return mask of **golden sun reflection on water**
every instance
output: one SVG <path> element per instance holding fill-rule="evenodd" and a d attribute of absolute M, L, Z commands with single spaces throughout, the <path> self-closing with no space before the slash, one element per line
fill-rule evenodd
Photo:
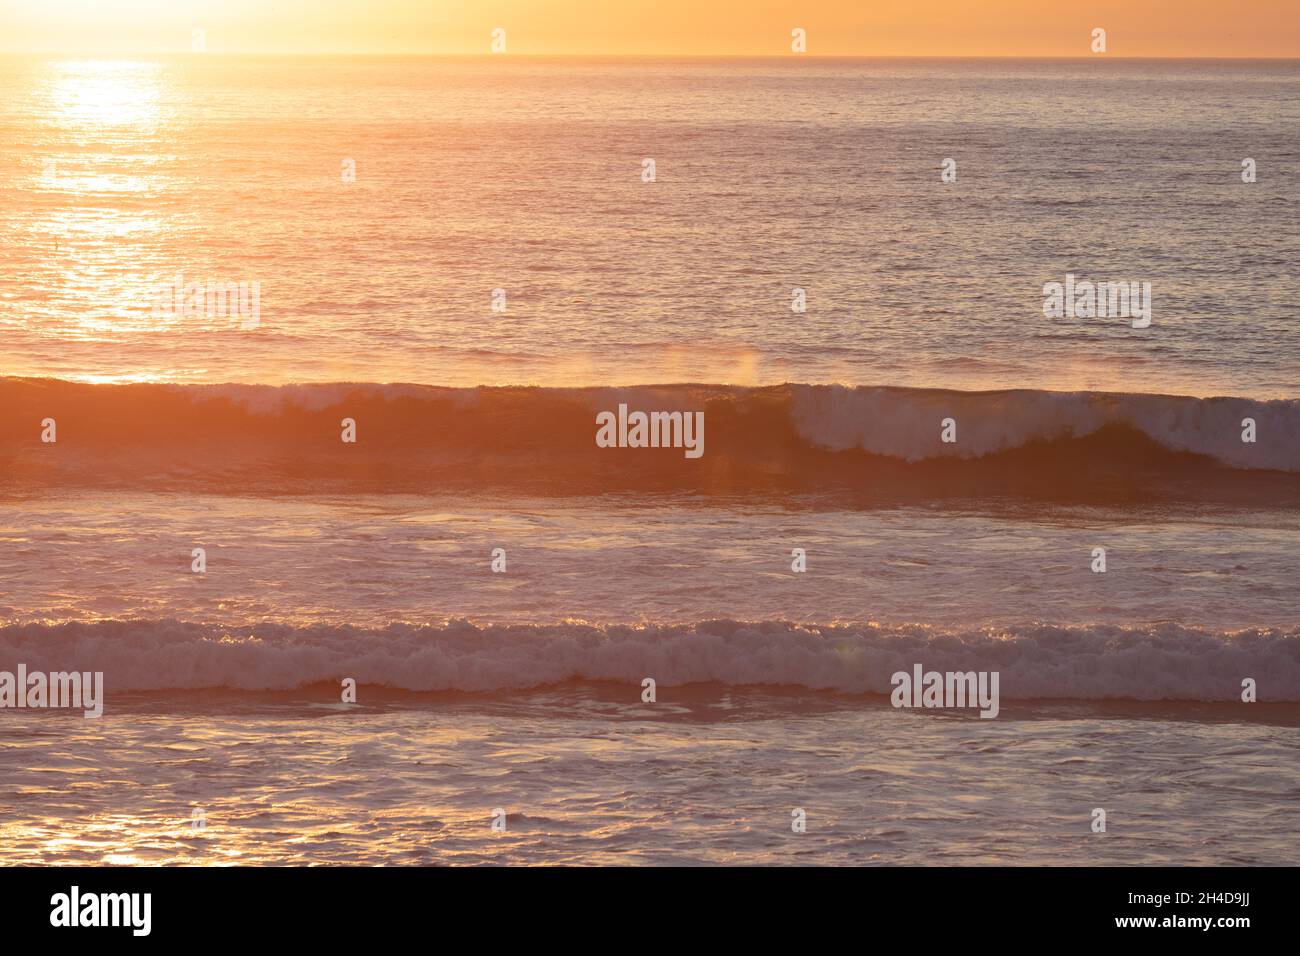
<path fill-rule="evenodd" d="M 50 99 L 57 108 L 52 119 L 61 126 L 151 126 L 161 119 L 162 64 L 138 61 L 79 60 L 53 64 L 54 75 L 49 93 Z"/>
<path fill-rule="evenodd" d="M 118 336 L 171 331 L 176 321 L 153 315 L 152 302 L 170 242 L 176 240 L 176 215 L 163 209 L 168 151 L 165 146 L 170 111 L 164 107 L 169 80 L 163 63 L 125 60 L 71 60 L 50 63 L 37 91 L 48 149 L 32 183 L 41 198 L 30 222 L 34 262 L 47 297 L 28 311 L 33 324 L 66 341 L 108 342 Z M 124 368 L 126 379 L 139 381 L 141 377 Z"/>

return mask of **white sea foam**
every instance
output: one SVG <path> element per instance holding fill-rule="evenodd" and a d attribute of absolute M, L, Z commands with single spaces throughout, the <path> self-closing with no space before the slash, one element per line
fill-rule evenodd
<path fill-rule="evenodd" d="M 1234 467 L 1300 472 L 1300 402 L 1293 400 L 1258 401 L 1239 398 L 1199 398 L 1163 395 L 1033 391 L 961 392 L 942 390 L 827 386 L 794 388 L 792 414 L 801 436 L 817 446 L 839 451 L 851 449 L 913 461 L 942 456 L 970 459 L 1021 447 L 1029 442 L 1089 436 L 1108 424 L 1134 428 L 1170 450 L 1206 455 Z M 936 440 L 942 418 L 955 418 L 958 441 L 949 444 Z M 1253 444 L 1241 441 L 1244 418 L 1255 419 L 1257 440 Z"/>

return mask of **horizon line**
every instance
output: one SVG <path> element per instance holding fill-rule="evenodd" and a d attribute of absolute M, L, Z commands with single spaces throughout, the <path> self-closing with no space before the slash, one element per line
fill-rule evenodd
<path fill-rule="evenodd" d="M 1094 61 L 1117 60 L 1140 61 L 1164 60 L 1275 61 L 1300 61 L 1300 54 L 1253 56 L 1204 54 L 1171 56 L 1167 55 L 1065 54 L 878 54 L 670 53 L 471 53 L 339 51 L 290 52 L 282 51 L 231 51 L 195 53 L 187 50 L 94 52 L 82 50 L 0 50 L 0 56 L 29 57 L 79 57 L 100 59 L 165 58 L 293 57 L 310 58 L 438 59 L 488 59 L 653 60 L 657 59 L 700 60 L 979 60 L 1067 60 Z"/>

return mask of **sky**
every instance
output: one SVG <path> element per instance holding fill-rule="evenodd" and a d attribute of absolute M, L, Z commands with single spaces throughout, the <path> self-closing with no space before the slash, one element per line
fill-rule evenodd
<path fill-rule="evenodd" d="M 188 53 L 194 29 L 202 29 L 208 53 L 255 53 L 488 54 L 494 28 L 505 29 L 506 53 L 526 55 L 788 55 L 792 28 L 804 28 L 810 56 L 1089 56 L 1092 29 L 1107 30 L 1107 53 L 1114 56 L 1300 57 L 1300 0 L 0 0 L 0 52 L 110 55 Z"/>

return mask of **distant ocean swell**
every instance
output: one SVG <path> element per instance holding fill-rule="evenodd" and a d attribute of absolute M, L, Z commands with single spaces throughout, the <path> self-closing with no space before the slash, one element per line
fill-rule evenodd
<path fill-rule="evenodd" d="M 647 676 L 666 686 L 706 683 L 791 686 L 846 693 L 888 693 L 891 674 L 920 663 L 929 671 L 999 671 L 1002 696 L 1007 699 L 1068 699 L 1158 701 L 1239 701 L 1243 677 L 1256 679 L 1261 701 L 1300 702 L 1300 631 L 1257 629 L 1219 634 L 1168 623 L 1143 627 L 1022 625 L 1000 630 L 941 631 L 921 626 L 838 625 L 804 626 L 782 621 L 711 620 L 687 624 L 597 626 L 579 623 L 478 626 L 463 620 L 423 626 L 404 624 L 375 629 L 331 625 L 297 626 L 268 624 L 231 628 L 168 620 L 8 624 L 0 628 L 0 669 L 103 671 L 108 692 L 212 688 L 272 692 L 353 677 L 359 684 L 415 691 L 493 691 L 532 688 L 571 680 L 639 682 Z"/>
<path fill-rule="evenodd" d="M 0 489 L 32 492 L 65 486 L 179 488 L 245 494 L 336 492 L 431 492 L 444 489 L 495 488 L 556 495 L 636 490 L 722 495 L 846 490 L 878 500 L 984 494 L 1073 501 L 1236 500 L 1279 506 L 1300 506 L 1300 401 L 1024 390 L 961 392 L 952 390 L 791 385 L 754 388 L 714 385 L 569 388 L 446 388 L 410 385 L 95 385 L 31 379 L 0 379 Z M 633 411 L 704 411 L 704 454 L 692 461 L 678 448 L 598 448 L 595 415 L 622 405 Z M 57 444 L 41 444 L 41 421 L 57 421 Z M 357 423 L 356 444 L 339 440 L 344 417 Z M 941 422 L 954 421 L 956 442 L 941 442 Z M 1242 441 L 1244 419 L 1253 420 L 1256 441 Z"/>

